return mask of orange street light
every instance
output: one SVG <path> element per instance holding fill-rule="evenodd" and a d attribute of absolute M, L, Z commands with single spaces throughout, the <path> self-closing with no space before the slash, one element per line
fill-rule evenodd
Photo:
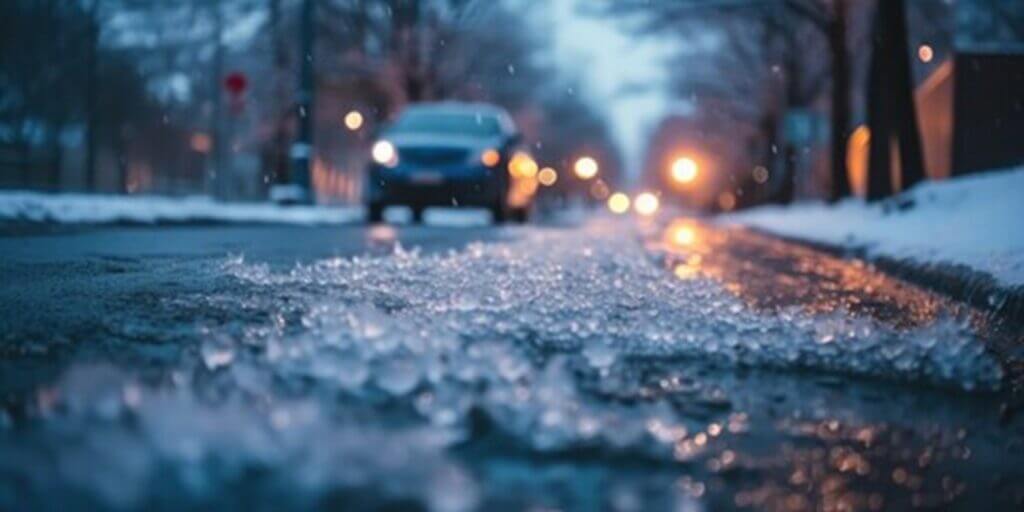
<path fill-rule="evenodd" d="M 687 184 L 691 183 L 697 179 L 699 172 L 699 167 L 695 160 L 689 157 L 683 157 L 674 161 L 671 166 L 671 176 L 674 181 L 679 184 Z"/>

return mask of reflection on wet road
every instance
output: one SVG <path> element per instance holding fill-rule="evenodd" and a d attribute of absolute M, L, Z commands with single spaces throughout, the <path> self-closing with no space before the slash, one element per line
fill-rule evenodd
<path fill-rule="evenodd" d="M 842 312 L 855 315 L 864 315 L 902 327 L 915 327 L 934 321 L 939 313 L 958 315 L 959 306 L 936 295 L 888 276 L 856 260 L 847 260 L 740 228 L 713 228 L 691 219 L 681 218 L 669 223 L 661 235 L 658 246 L 667 250 L 666 264 L 682 279 L 704 276 L 717 280 L 751 306 L 776 313 L 790 307 L 795 307 L 818 314 Z"/>
<path fill-rule="evenodd" d="M 78 508 L 341 508 L 458 511 L 477 510 L 899 510 L 916 508 L 1012 510 L 1024 501 L 1024 425 L 1019 418 L 1000 424 L 1003 370 L 985 347 L 968 311 L 871 270 L 749 234 L 717 231 L 686 221 L 667 228 L 598 219 L 572 230 L 531 227 L 483 231 L 375 227 L 334 233 L 297 231 L 283 242 L 257 229 L 228 251 L 180 244 L 176 249 L 122 259 L 106 253 L 101 273 L 94 262 L 3 263 L 10 276 L 24 269 L 44 276 L 48 294 L 70 297 L 59 306 L 26 294 L 34 312 L 6 316 L 4 368 L 43 368 L 50 373 L 29 387 L 4 385 L 0 419 L 0 508 L 29 509 L 75 504 Z M 44 346 L 34 353 L 9 347 Z"/>
<path fill-rule="evenodd" d="M 820 315 L 864 316 L 901 328 L 913 328 L 934 323 L 940 319 L 953 318 L 970 325 L 984 340 L 985 346 L 998 358 L 1006 373 L 1007 386 L 1012 388 L 1014 402 L 1024 402 L 1024 359 L 1019 348 L 1024 344 L 1024 320 L 993 317 L 981 311 L 888 275 L 859 259 L 841 257 L 735 226 L 711 226 L 693 218 L 679 217 L 655 228 L 648 225 L 648 246 L 664 257 L 664 265 L 679 279 L 711 278 L 753 308 L 772 314 L 785 316 L 794 309 Z"/>

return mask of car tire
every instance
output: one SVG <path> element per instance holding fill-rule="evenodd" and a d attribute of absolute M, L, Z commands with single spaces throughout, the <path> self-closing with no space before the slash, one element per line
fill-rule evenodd
<path fill-rule="evenodd" d="M 504 204 L 496 204 L 498 205 L 493 205 L 490 209 L 492 217 L 494 224 L 503 224 L 507 219 L 507 213 Z"/>
<path fill-rule="evenodd" d="M 511 215 L 512 220 L 518 224 L 522 224 L 526 223 L 529 219 L 530 213 L 528 208 L 522 207 L 524 208 L 516 208 L 512 210 Z"/>
<path fill-rule="evenodd" d="M 370 223 L 379 223 L 383 222 L 383 218 L 384 206 L 379 203 L 370 203 L 366 205 L 367 217 L 367 221 Z"/>
<path fill-rule="evenodd" d="M 423 223 L 424 211 L 425 209 L 422 207 L 413 206 L 411 209 L 411 222 L 414 224 L 419 224 Z"/>

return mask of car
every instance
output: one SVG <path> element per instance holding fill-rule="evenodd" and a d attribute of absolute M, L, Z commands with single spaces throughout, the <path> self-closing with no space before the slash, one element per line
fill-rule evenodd
<path fill-rule="evenodd" d="M 536 188 L 537 165 L 522 147 L 522 138 L 508 113 L 500 107 L 477 103 L 440 102 L 415 104 L 405 109 L 394 122 L 385 128 L 372 146 L 366 183 L 365 198 L 368 220 L 372 222 L 382 222 L 385 208 L 404 205 L 411 209 L 413 222 L 422 222 L 423 211 L 429 207 L 481 207 L 489 209 L 496 224 L 510 219 L 523 222 L 527 219 Z"/>

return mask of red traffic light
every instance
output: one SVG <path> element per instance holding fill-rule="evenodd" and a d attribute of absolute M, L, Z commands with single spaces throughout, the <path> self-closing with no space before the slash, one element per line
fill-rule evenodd
<path fill-rule="evenodd" d="M 240 72 L 232 72 L 225 77 L 224 84 L 225 89 L 233 96 L 239 96 L 246 91 L 248 83 L 246 75 Z"/>

